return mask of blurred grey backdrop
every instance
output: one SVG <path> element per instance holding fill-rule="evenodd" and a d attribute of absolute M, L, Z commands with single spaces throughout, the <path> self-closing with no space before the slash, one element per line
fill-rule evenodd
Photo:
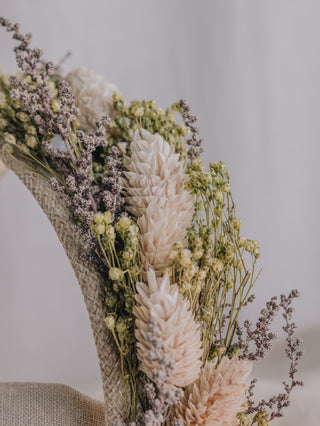
<path fill-rule="evenodd" d="M 319 221 L 320 194 L 318 173 L 320 130 L 320 2 L 316 0 L 245 0 L 241 1 L 143 0 L 54 0 L 0 0 L 0 14 L 22 24 L 22 31 L 34 33 L 33 45 L 43 49 L 47 59 L 58 61 L 69 48 L 73 54 L 65 66 L 66 72 L 80 65 L 85 65 L 115 83 L 127 99 L 153 98 L 164 107 L 181 98 L 188 99 L 194 113 L 198 116 L 201 135 L 204 140 L 205 162 L 223 160 L 231 172 L 233 193 L 243 225 L 242 234 L 260 241 L 262 256 L 260 262 L 263 272 L 256 287 L 257 303 L 247 311 L 252 319 L 264 301 L 272 295 L 298 288 L 302 296 L 297 303 L 296 317 L 302 334 L 306 337 L 305 377 L 311 387 L 315 376 L 307 374 L 310 366 L 319 371 L 318 359 L 320 314 L 319 251 L 320 232 Z M 31 196 L 11 172 L 0 181 L 0 265 L 1 275 L 0 298 L 0 380 L 54 381 L 67 383 L 94 396 L 100 396 L 98 365 L 86 311 L 76 280 L 53 230 Z M 11 38 L 2 30 L 0 36 L 0 64 L 5 72 L 15 72 Z M 282 362 L 275 361 L 262 370 L 280 376 L 277 367 Z M 309 425 L 317 424 L 316 415 Z"/>

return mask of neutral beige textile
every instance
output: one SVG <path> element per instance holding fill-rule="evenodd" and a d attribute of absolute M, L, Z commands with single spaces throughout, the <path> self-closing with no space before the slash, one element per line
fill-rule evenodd
<path fill-rule="evenodd" d="M 2 383 L 0 386 L 0 426 L 105 426 L 105 417 L 104 404 L 94 400 L 86 396 L 66 385 L 58 384 L 34 383 Z"/>
<path fill-rule="evenodd" d="M 0 178 L 2 175 L 6 170 L 6 169 L 2 161 L 0 159 Z"/>

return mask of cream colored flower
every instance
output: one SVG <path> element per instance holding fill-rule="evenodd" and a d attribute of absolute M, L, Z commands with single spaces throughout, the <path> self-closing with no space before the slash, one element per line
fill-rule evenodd
<path fill-rule="evenodd" d="M 149 270 L 147 274 L 148 284 L 137 283 L 137 289 L 138 293 L 136 296 L 137 306 L 135 306 L 133 312 L 136 318 L 136 326 L 137 352 L 141 370 L 151 379 L 153 371 L 157 368 L 157 364 L 150 358 L 149 353 L 153 348 L 151 344 L 148 340 L 149 328 L 148 326 L 151 315 L 160 332 L 159 336 L 164 343 L 163 350 L 164 354 L 174 362 L 174 366 L 170 378 L 169 385 L 184 387 L 193 382 L 199 376 L 201 364 L 200 358 L 202 354 L 200 334 L 200 330 L 193 317 L 190 307 L 189 301 L 183 298 L 176 285 L 169 285 L 171 284 L 167 273 L 161 278 L 156 278 L 154 270 Z"/>
<path fill-rule="evenodd" d="M 114 113 L 113 106 L 113 101 L 112 97 L 114 93 L 119 91 L 114 84 L 109 83 L 103 76 L 97 75 L 90 70 L 83 67 L 79 67 L 66 76 L 66 80 L 70 85 L 75 98 L 76 104 L 80 111 L 79 119 L 81 128 L 85 130 L 92 131 L 96 129 L 95 125 L 96 121 L 107 115 L 113 117 Z"/>
<path fill-rule="evenodd" d="M 170 255 L 173 244 L 179 241 L 185 243 L 187 229 L 191 224 L 194 211 L 193 196 L 184 188 L 188 178 L 184 171 L 184 162 L 179 160 L 179 155 L 175 153 L 174 147 L 168 143 L 158 134 L 154 135 L 142 129 L 141 137 L 137 131 L 131 144 L 132 155 L 128 159 L 127 170 L 125 174 L 124 185 L 126 194 L 127 210 L 134 216 L 138 218 L 137 222 L 141 233 L 140 241 L 142 256 L 142 263 L 145 270 L 152 268 L 159 277 L 170 264 Z"/>
<path fill-rule="evenodd" d="M 186 426 L 235 426 L 240 423 L 236 416 L 240 412 L 244 410 L 243 406 L 246 402 L 245 394 L 247 386 L 245 382 L 251 371 L 253 364 L 249 361 L 240 361 L 235 357 L 231 359 L 227 357 L 223 357 L 217 368 L 214 363 L 208 362 L 205 366 L 198 379 L 186 388 L 184 396 L 175 407 L 174 412 L 174 416 L 183 420 Z"/>

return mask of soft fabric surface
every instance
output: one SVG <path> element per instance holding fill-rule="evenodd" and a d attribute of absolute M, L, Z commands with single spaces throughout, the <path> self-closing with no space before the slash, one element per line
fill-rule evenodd
<path fill-rule="evenodd" d="M 104 407 L 103 403 L 94 400 L 65 385 L 59 384 L 33 383 L 2 383 L 0 386 L 0 426 L 90 426 L 105 426 Z"/>

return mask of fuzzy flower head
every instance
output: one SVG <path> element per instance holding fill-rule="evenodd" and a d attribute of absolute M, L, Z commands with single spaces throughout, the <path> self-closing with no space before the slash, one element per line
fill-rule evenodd
<path fill-rule="evenodd" d="M 174 415 L 178 418 L 183 420 L 186 426 L 235 426 L 239 424 L 239 420 L 236 415 L 245 410 L 246 398 L 245 394 L 247 386 L 245 381 L 251 372 L 252 367 L 252 363 L 248 361 L 241 361 L 236 357 L 230 359 L 225 356 L 217 367 L 214 362 L 208 362 L 205 366 L 198 379 L 186 388 L 184 396 L 179 402 L 175 408 Z"/>
<path fill-rule="evenodd" d="M 194 211 L 194 197 L 184 188 L 188 178 L 184 170 L 185 164 L 175 152 L 174 148 L 158 134 L 154 135 L 142 129 L 141 134 L 137 131 L 131 144 L 131 157 L 127 159 L 127 169 L 123 183 L 128 211 L 137 218 L 137 222 L 141 233 L 140 243 L 142 255 L 142 262 L 145 270 L 153 269 L 159 277 L 170 264 L 170 256 L 173 244 L 178 241 L 185 243 L 187 229 L 191 224 Z"/>
<path fill-rule="evenodd" d="M 163 343 L 163 355 L 174 361 L 168 385 L 184 387 L 193 382 L 199 376 L 201 364 L 200 358 L 202 354 L 200 333 L 199 328 L 193 317 L 188 300 L 183 299 L 176 285 L 171 285 L 167 273 L 161 278 L 156 278 L 155 271 L 149 270 L 147 274 L 148 284 L 137 283 L 137 289 L 138 293 L 136 296 L 137 306 L 134 307 L 133 312 L 136 318 L 136 329 L 137 351 L 141 369 L 145 372 L 150 379 L 153 379 L 153 373 L 157 369 L 157 365 L 152 356 L 152 342 L 148 339 L 150 318 L 152 318 L 159 328 L 159 337 Z"/>
<path fill-rule="evenodd" d="M 113 94 L 118 91 L 117 87 L 113 84 L 108 82 L 103 76 L 97 75 L 84 67 L 79 67 L 66 76 L 66 80 L 70 85 L 76 101 L 76 104 L 80 111 L 79 115 L 80 127 L 85 130 L 92 131 L 96 130 L 96 122 L 104 116 L 108 116 L 113 117 L 114 113 L 113 104 Z"/>

